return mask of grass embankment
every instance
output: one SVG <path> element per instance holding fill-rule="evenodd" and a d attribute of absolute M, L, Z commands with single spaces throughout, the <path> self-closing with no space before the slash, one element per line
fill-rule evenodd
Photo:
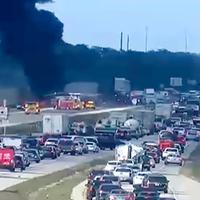
<path fill-rule="evenodd" d="M 94 160 L 92 161 L 70 169 L 66 169 L 52 174 L 41 177 L 35 178 L 25 182 L 9 188 L 8 189 L 1 192 L 0 193 L 0 199 L 3 200 L 47 200 L 45 199 L 52 200 L 50 199 L 55 200 L 55 199 L 60 200 L 70 200 L 71 193 L 74 186 L 75 186 L 84 180 L 89 170 L 90 169 L 96 166 L 105 164 L 108 160 L 112 159 L 111 155 L 108 157 L 103 158 L 105 159 L 100 159 Z"/>
<path fill-rule="evenodd" d="M 182 174 L 186 176 L 196 180 L 200 182 L 200 143 L 197 147 L 192 153 L 182 169 Z"/>

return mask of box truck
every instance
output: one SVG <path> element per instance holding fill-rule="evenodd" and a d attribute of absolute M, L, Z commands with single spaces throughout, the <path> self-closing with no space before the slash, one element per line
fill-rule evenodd
<path fill-rule="evenodd" d="M 67 115 L 57 114 L 45 114 L 43 117 L 43 133 L 46 134 L 64 134 L 68 132 L 69 126 L 69 120 Z"/>

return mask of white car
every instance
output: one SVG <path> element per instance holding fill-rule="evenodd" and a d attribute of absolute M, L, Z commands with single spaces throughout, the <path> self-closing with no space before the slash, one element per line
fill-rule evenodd
<path fill-rule="evenodd" d="M 95 152 L 93 153 L 99 152 L 99 147 L 95 144 L 97 143 L 91 142 L 87 142 L 86 144 L 88 148 L 89 153 L 90 152 Z"/>
<path fill-rule="evenodd" d="M 171 164 L 176 164 L 182 166 L 183 164 L 183 160 L 181 156 L 180 155 L 172 154 L 170 156 L 169 154 L 166 158 L 164 163 L 166 164 L 164 165 Z"/>
<path fill-rule="evenodd" d="M 192 128 L 194 129 L 190 129 L 187 134 L 186 137 L 187 140 L 200 141 L 200 129 L 198 128 Z"/>
<path fill-rule="evenodd" d="M 116 169 L 115 168 L 121 165 L 121 162 L 119 161 L 114 160 L 112 161 L 108 161 L 106 166 L 105 166 L 104 170 L 108 171 L 112 171 Z"/>
<path fill-rule="evenodd" d="M 113 171 L 113 175 L 119 177 L 120 181 L 129 181 L 127 182 L 132 183 L 133 179 L 133 172 L 131 168 L 125 167 L 118 167 Z"/>
<path fill-rule="evenodd" d="M 52 145 L 58 145 L 59 143 L 59 139 L 57 138 L 48 138 L 45 143 L 45 146 Z"/>
<path fill-rule="evenodd" d="M 153 173 L 149 171 L 140 172 L 142 171 L 139 172 L 136 174 L 135 175 L 133 178 L 133 185 L 141 185 L 143 180 L 146 174 L 147 175 Z"/>
<path fill-rule="evenodd" d="M 180 155 L 179 152 L 180 151 L 176 148 L 167 148 L 163 151 L 162 156 L 163 160 L 164 159 L 169 155 L 173 154 L 174 155 Z"/>
<path fill-rule="evenodd" d="M 179 127 L 174 127 L 173 130 L 173 132 L 178 132 L 178 134 L 183 135 L 185 135 L 186 131 L 185 132 L 185 128 Z"/>

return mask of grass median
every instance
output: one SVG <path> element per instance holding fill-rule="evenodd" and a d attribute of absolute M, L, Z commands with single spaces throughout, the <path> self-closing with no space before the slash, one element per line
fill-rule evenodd
<path fill-rule="evenodd" d="M 200 182 L 200 144 L 198 144 L 197 148 L 193 151 L 188 160 L 186 160 L 185 164 L 181 171 L 182 174 L 188 177 Z"/>
<path fill-rule="evenodd" d="M 0 193 L 0 199 L 5 200 L 47 200 L 45 199 L 52 200 L 70 200 L 71 193 L 74 186 L 75 186 L 84 180 L 87 174 L 90 169 L 96 166 L 105 164 L 108 160 L 113 159 L 113 157 L 112 156 L 108 156 L 102 159 L 97 159 L 92 161 L 73 168 L 67 169 L 60 171 L 44 176 L 35 178 L 9 188 L 1 192 Z"/>

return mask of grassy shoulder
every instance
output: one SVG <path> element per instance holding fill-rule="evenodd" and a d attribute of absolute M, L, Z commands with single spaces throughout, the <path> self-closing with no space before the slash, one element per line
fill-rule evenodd
<path fill-rule="evenodd" d="M 44 176 L 36 178 L 30 180 L 9 188 L 8 189 L 1 192 L 0 193 L 0 199 L 5 200 L 37 200 L 56 199 L 63 200 L 70 199 L 72 188 L 84 180 L 88 172 L 88 170 L 98 165 L 102 165 L 112 158 L 113 157 L 109 156 L 102 159 L 97 159 L 92 161 L 73 168 L 60 171 Z"/>
<path fill-rule="evenodd" d="M 194 151 L 193 151 L 188 160 L 186 160 L 185 164 L 181 171 L 182 174 L 188 177 L 196 180 L 200 182 L 200 143 Z"/>

